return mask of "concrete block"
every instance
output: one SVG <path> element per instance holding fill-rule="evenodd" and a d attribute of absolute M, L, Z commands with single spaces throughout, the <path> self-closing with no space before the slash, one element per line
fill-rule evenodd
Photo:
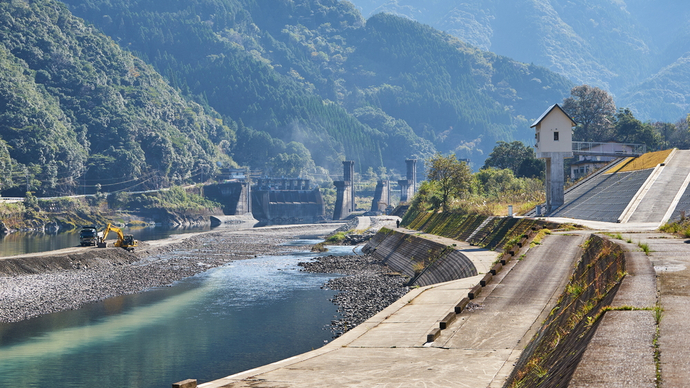
<path fill-rule="evenodd" d="M 172 388 L 196 388 L 197 386 L 197 380 L 195 379 L 188 379 L 183 381 L 175 383 L 172 384 Z"/>
<path fill-rule="evenodd" d="M 439 323 L 439 328 L 442 330 L 446 329 L 456 318 L 456 316 L 455 312 L 449 312 Z"/>
<path fill-rule="evenodd" d="M 492 273 L 488 272 L 480 281 L 480 285 L 483 287 L 485 287 L 491 281 L 493 276 Z"/>
<path fill-rule="evenodd" d="M 440 335 L 441 331 L 441 329 L 439 328 L 435 328 L 428 334 L 427 335 L 427 342 L 434 342 L 436 338 Z"/>
<path fill-rule="evenodd" d="M 472 288 L 468 294 L 468 298 L 471 300 L 475 299 L 478 296 L 482 289 L 482 286 L 480 285 L 476 285 L 476 286 Z"/>
<path fill-rule="evenodd" d="M 502 265 L 506 265 L 512 258 L 512 255 L 510 254 L 506 254 L 502 256 L 500 262 Z"/>
<path fill-rule="evenodd" d="M 498 262 L 500 263 L 497 263 L 492 267 L 490 271 L 492 275 L 496 275 L 499 271 L 500 272 L 503 266 L 502 262 Z"/>
<path fill-rule="evenodd" d="M 455 306 L 454 310 L 456 314 L 460 314 L 462 312 L 469 302 L 469 298 L 465 297 Z"/>

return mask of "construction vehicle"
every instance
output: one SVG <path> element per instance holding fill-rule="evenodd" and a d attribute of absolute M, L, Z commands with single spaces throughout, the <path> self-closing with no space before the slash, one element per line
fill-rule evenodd
<path fill-rule="evenodd" d="M 102 232 L 98 232 L 96 226 L 85 226 L 81 229 L 79 237 L 81 246 L 93 246 L 97 244 L 102 236 Z"/>
<path fill-rule="evenodd" d="M 99 241 L 97 245 L 100 248 L 106 248 L 106 239 L 110 231 L 117 233 L 119 239 L 112 246 L 121 247 L 131 252 L 138 244 L 138 240 L 134 240 L 133 235 L 124 235 L 120 228 L 116 227 L 109 223 L 103 233 L 103 237 L 99 237 Z"/>

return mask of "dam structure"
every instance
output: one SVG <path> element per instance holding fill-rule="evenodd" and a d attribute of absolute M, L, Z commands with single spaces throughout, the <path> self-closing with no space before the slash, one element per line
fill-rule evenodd
<path fill-rule="evenodd" d="M 250 217 L 267 224 L 308 223 L 319 222 L 325 220 L 325 207 L 322 195 L 318 187 L 312 187 L 310 179 L 292 178 L 281 178 L 263 177 L 250 179 L 246 174 L 238 174 L 220 183 L 204 186 L 204 196 L 220 203 L 223 207 L 223 213 L 230 218 L 244 219 Z"/>

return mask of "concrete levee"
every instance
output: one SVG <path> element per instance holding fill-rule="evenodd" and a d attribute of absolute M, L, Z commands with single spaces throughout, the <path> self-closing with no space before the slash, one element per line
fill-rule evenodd
<path fill-rule="evenodd" d="M 599 236 L 591 235 L 586 244 L 582 258 L 577 264 L 571 279 L 560 297 L 557 305 L 527 346 L 504 387 L 524 386 L 557 387 L 568 386 L 589 343 L 596 332 L 606 308 L 612 303 L 619 288 L 621 279 L 625 276 L 625 253 L 619 246 Z"/>
<path fill-rule="evenodd" d="M 478 271 L 473 262 L 465 255 L 451 246 L 444 245 L 438 242 L 384 228 L 364 246 L 363 252 L 372 254 L 376 258 L 382 261 L 393 270 L 397 271 L 410 278 L 409 285 L 425 286 L 477 275 Z"/>

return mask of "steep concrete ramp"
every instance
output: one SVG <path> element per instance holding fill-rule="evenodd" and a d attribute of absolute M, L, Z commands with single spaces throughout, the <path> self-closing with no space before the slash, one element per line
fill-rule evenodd
<path fill-rule="evenodd" d="M 670 218 L 672 213 L 676 206 L 680 197 L 687 187 L 687 181 L 690 171 L 690 150 L 676 150 L 667 161 L 666 165 L 660 167 L 661 171 L 656 179 L 640 201 L 635 210 L 626 222 L 654 222 L 659 223 L 664 222 Z"/>
<path fill-rule="evenodd" d="M 549 217 L 561 217 L 608 222 L 616 222 L 640 188 L 651 174 L 653 169 L 640 170 L 626 172 L 606 173 L 600 174 L 587 182 L 568 192 L 565 196 L 565 204 L 552 213 Z"/>

